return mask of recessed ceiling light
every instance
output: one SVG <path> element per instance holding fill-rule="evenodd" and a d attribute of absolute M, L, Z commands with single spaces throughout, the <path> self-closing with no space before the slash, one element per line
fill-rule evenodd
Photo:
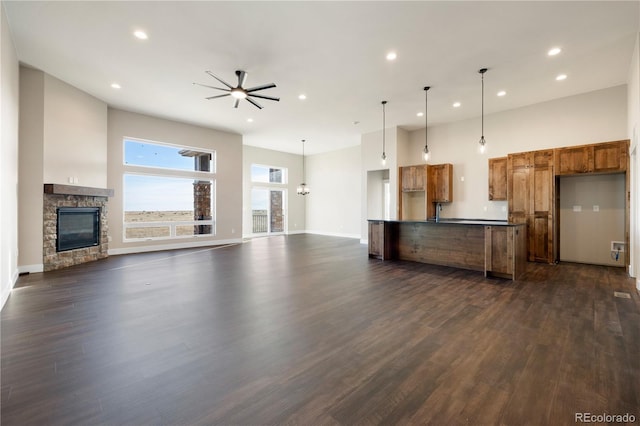
<path fill-rule="evenodd" d="M 454 102 L 453 105 L 454 108 L 457 108 L 461 106 L 461 103 L 459 102 Z"/>
<path fill-rule="evenodd" d="M 135 37 L 141 40 L 146 40 L 148 39 L 148 35 L 143 31 L 141 30 L 137 30 L 133 33 Z"/>
<path fill-rule="evenodd" d="M 502 97 L 506 95 L 506 91 L 502 90 L 501 92 L 500 90 L 497 94 L 497 96 Z"/>
<path fill-rule="evenodd" d="M 558 81 L 566 80 L 567 76 L 566 74 L 561 74 L 556 77 L 557 82 Z"/>
<path fill-rule="evenodd" d="M 562 52 L 561 48 L 557 47 L 554 47 L 548 51 L 548 56 L 553 56 L 557 55 Z"/>
<path fill-rule="evenodd" d="M 248 122 L 250 123 L 254 121 L 252 118 L 248 118 L 247 121 Z"/>
<path fill-rule="evenodd" d="M 396 52 L 392 52 L 394 51 L 390 52 L 386 55 L 386 59 L 390 61 L 396 60 L 397 56 Z"/>
<path fill-rule="evenodd" d="M 111 86 L 114 89 L 119 89 L 121 88 L 120 84 L 116 83 L 112 83 Z"/>
<path fill-rule="evenodd" d="M 304 94 L 300 94 L 298 97 L 298 99 L 303 100 L 304 100 L 308 97 Z"/>
<path fill-rule="evenodd" d="M 424 113 L 423 112 L 419 112 L 416 114 L 419 118 L 420 117 L 424 116 Z"/>

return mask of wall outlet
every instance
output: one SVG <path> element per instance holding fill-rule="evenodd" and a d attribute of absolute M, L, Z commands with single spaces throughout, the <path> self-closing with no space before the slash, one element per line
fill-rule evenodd
<path fill-rule="evenodd" d="M 461 176 L 460 179 L 460 181 L 464 182 L 465 179 L 464 176 Z"/>
<path fill-rule="evenodd" d="M 581 206 L 579 205 L 574 205 L 573 207 L 573 211 L 576 212 L 581 212 L 582 210 Z"/>
<path fill-rule="evenodd" d="M 593 211 L 595 212 L 599 212 L 599 205 L 593 205 Z"/>
<path fill-rule="evenodd" d="M 614 252 L 624 252 L 625 243 L 620 241 L 611 241 L 611 251 Z"/>
<path fill-rule="evenodd" d="M 502 212 L 506 212 L 507 210 L 507 206 L 502 206 Z"/>

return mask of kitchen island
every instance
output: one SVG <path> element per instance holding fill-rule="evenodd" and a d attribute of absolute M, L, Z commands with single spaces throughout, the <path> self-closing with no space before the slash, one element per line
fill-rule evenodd
<path fill-rule="evenodd" d="M 399 221 L 369 220 L 369 256 L 385 260 L 405 260 L 453 267 L 483 272 L 485 276 L 497 276 L 517 280 L 525 270 L 526 262 L 526 225 L 509 223 L 505 221 L 464 219 L 442 219 L 438 221 Z"/>

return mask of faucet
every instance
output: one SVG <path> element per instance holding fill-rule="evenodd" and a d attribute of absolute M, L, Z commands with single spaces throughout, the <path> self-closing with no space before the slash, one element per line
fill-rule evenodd
<path fill-rule="evenodd" d="M 435 219 L 436 223 L 440 222 L 440 213 L 442 209 L 442 207 L 441 203 L 437 203 L 436 205 L 435 214 L 436 212 L 436 217 Z"/>

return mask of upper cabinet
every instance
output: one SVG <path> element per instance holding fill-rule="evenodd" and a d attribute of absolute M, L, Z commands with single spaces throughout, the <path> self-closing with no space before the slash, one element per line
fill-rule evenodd
<path fill-rule="evenodd" d="M 427 167 L 428 173 L 429 191 L 431 195 L 430 200 L 433 203 L 453 202 L 453 168 L 452 164 L 440 164 L 438 165 L 431 165 Z"/>
<path fill-rule="evenodd" d="M 502 200 L 507 201 L 507 157 L 501 157 L 499 158 L 492 158 L 488 160 L 489 168 L 489 200 L 497 201 Z"/>
<path fill-rule="evenodd" d="M 408 166 L 400 168 L 401 172 L 401 186 L 402 192 L 425 191 L 426 170 L 426 166 L 422 165 L 418 165 L 414 166 Z"/>
<path fill-rule="evenodd" d="M 629 141 L 626 140 L 622 141 L 618 141 L 593 145 L 594 153 L 594 164 L 593 171 L 596 173 L 600 173 L 623 172 L 627 170 L 628 152 Z"/>
<path fill-rule="evenodd" d="M 570 175 L 586 173 L 609 173 L 622 172 L 626 171 L 627 165 L 628 140 L 611 142 L 555 149 L 555 175 Z"/>

